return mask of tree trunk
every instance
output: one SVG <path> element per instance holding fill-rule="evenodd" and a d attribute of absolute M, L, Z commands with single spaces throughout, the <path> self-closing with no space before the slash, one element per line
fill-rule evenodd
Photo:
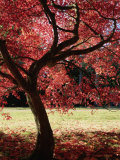
<path fill-rule="evenodd" d="M 28 159 L 31 160 L 53 160 L 54 144 L 53 132 L 52 131 L 48 118 L 46 111 L 43 104 L 37 91 L 36 91 L 32 93 L 28 93 L 27 100 L 30 107 L 34 115 L 37 128 L 37 140 L 36 144 L 35 149 L 32 154 Z"/>

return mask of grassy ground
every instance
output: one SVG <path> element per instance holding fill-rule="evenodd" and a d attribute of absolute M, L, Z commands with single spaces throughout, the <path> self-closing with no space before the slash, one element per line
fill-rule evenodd
<path fill-rule="evenodd" d="M 110 131 L 116 129 L 116 131 L 120 132 L 120 110 L 111 110 L 111 111 L 104 109 L 98 109 L 100 110 L 93 109 L 95 110 L 89 109 L 78 109 L 75 111 L 70 111 L 67 114 L 63 115 L 55 111 L 54 113 L 49 113 L 51 112 L 47 111 L 51 125 L 53 129 L 60 129 L 64 131 L 64 129 L 73 130 L 78 129 L 82 130 L 81 129 L 92 131 L 94 130 L 95 131 Z M 11 113 L 10 114 L 12 118 L 11 120 L 3 120 L 3 119 L 0 115 L 0 128 L 3 130 L 8 127 L 12 129 L 15 129 L 19 127 L 23 128 L 35 130 L 35 127 L 34 118 L 29 108 L 3 108 L 5 109 L 1 112 L 7 113 Z"/>
<path fill-rule="evenodd" d="M 78 109 L 75 111 L 70 111 L 67 114 L 63 115 L 55 111 L 52 114 L 48 109 L 47 111 L 54 134 L 55 138 L 56 145 L 55 150 L 55 157 L 60 160 L 98 160 L 100 157 L 104 160 L 116 160 L 120 159 L 120 110 L 111 110 L 111 111 L 103 109 L 96 110 L 88 109 Z M 31 153 L 32 149 L 34 148 L 36 129 L 33 116 L 29 108 L 6 108 L 0 113 L 9 113 L 12 118 L 11 120 L 3 120 L 3 116 L 0 116 L 0 160 L 21 160 L 20 156 L 21 157 L 25 156 Z M 22 138 L 21 136 L 22 133 Z"/>

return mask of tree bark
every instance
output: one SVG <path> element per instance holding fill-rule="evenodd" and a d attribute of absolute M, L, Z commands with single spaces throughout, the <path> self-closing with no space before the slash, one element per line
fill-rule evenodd
<path fill-rule="evenodd" d="M 37 91 L 35 91 L 31 93 L 28 93 L 27 98 L 28 103 L 31 109 L 35 119 L 37 130 L 37 139 L 35 149 L 32 154 L 28 159 L 29 160 L 53 160 L 54 146 L 55 145 L 54 142 L 53 134 L 48 118 L 46 111 L 43 104 Z"/>

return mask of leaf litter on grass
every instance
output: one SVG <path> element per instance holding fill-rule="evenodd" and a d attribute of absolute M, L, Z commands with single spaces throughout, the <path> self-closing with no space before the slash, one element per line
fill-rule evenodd
<path fill-rule="evenodd" d="M 104 157 L 105 160 L 108 158 L 116 157 L 116 160 L 120 158 L 120 133 L 113 132 L 96 132 L 98 131 L 92 132 L 86 132 L 82 130 L 76 131 L 77 130 L 74 131 L 64 130 L 64 132 L 56 130 L 54 130 L 55 142 L 55 157 L 59 160 L 87 160 L 100 159 L 100 157 Z M 35 143 L 36 139 L 36 133 L 33 131 L 26 132 L 26 129 L 21 128 L 21 132 L 20 133 L 17 131 L 13 131 L 9 129 L 7 134 L 5 134 L 1 132 L 0 135 L 0 155 L 2 159 L 3 160 L 20 160 L 23 156 L 25 157 L 29 155 L 34 148 Z"/>
<path fill-rule="evenodd" d="M 82 119 L 85 117 L 80 118 L 83 112 L 76 112 L 76 115 L 72 115 L 68 117 L 66 115 L 62 118 L 58 114 L 50 115 L 50 121 L 54 132 L 55 142 L 55 157 L 59 160 L 98 160 L 115 160 L 120 160 L 120 139 L 119 120 L 104 121 L 94 120 L 93 116 L 91 120 Z M 36 131 L 35 124 L 33 120 L 31 120 L 31 114 L 27 114 L 25 110 L 26 118 L 17 116 L 18 119 L 16 121 L 16 114 L 17 110 L 13 115 L 12 120 L 8 121 L 0 122 L 1 126 L 0 139 L 0 160 L 21 160 L 21 158 L 28 156 L 34 148 L 35 143 L 36 139 Z M 103 111 L 99 111 L 101 112 L 95 113 L 101 115 Z M 23 124 L 23 120 L 28 123 Z M 85 111 L 84 115 L 87 114 L 86 111 Z M 76 116 L 76 119 L 73 117 Z M 54 122 L 53 120 L 54 115 Z M 11 113 L 12 115 L 12 110 Z"/>

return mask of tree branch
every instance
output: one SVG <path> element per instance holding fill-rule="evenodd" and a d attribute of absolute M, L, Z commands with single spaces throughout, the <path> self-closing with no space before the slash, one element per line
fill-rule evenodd
<path fill-rule="evenodd" d="M 95 31 L 90 25 L 83 21 L 82 22 L 95 34 L 95 35 L 99 35 L 102 41 L 103 40 L 104 40 L 103 36 Z"/>
<path fill-rule="evenodd" d="M 63 31 L 66 32 L 73 33 L 73 30 L 69 30 L 62 28 L 61 27 L 57 25 L 57 27 L 58 29 Z"/>
<path fill-rule="evenodd" d="M 70 50 L 71 50 L 79 46 L 80 45 L 84 44 L 85 43 L 89 43 L 87 41 L 92 38 L 96 36 L 92 36 L 79 43 L 71 47 Z"/>
<path fill-rule="evenodd" d="M 113 50 L 105 46 L 103 47 L 106 49 L 114 55 L 118 57 L 120 60 L 120 56 L 116 54 Z"/>
<path fill-rule="evenodd" d="M 56 54 L 58 54 L 58 52 L 67 47 L 75 43 L 79 40 L 78 29 L 79 29 L 79 25 L 80 19 L 79 21 L 80 17 L 79 9 L 76 3 L 76 12 L 77 16 L 76 19 L 76 23 L 72 32 L 73 32 L 74 36 L 71 38 L 65 41 L 60 43 L 57 48 L 56 50 Z"/>
<path fill-rule="evenodd" d="M 6 73 L 4 73 L 1 71 L 0 70 L 0 75 L 5 78 L 9 79 L 10 81 L 16 85 L 18 85 L 17 81 L 10 75 Z"/>
<path fill-rule="evenodd" d="M 54 61 L 58 62 L 57 61 L 63 60 L 68 57 L 72 55 L 83 55 L 94 51 L 98 49 L 104 45 L 106 43 L 110 41 L 104 41 L 106 40 L 102 41 L 96 45 L 92 47 L 86 49 L 76 50 L 72 50 L 70 49 L 66 51 L 61 52 L 61 54 L 55 57 L 54 60 Z"/>
<path fill-rule="evenodd" d="M 38 61 L 30 57 L 24 56 L 25 57 L 21 56 L 18 56 L 11 59 L 28 59 L 35 62 Z"/>
<path fill-rule="evenodd" d="M 93 10 L 95 10 L 99 15 L 101 17 L 104 19 L 109 20 L 116 20 L 120 19 L 120 17 L 116 19 L 114 17 L 112 18 L 103 16 L 92 4 L 89 0 L 86 1 L 92 6 Z M 115 7 L 113 10 L 114 12 Z"/>
<path fill-rule="evenodd" d="M 105 40 L 103 40 L 97 44 L 89 48 L 80 50 L 71 50 L 71 48 L 65 51 L 59 53 L 61 54 L 59 55 L 54 58 L 54 62 L 56 62 L 62 60 L 63 60 L 68 57 L 72 55 L 76 55 L 85 54 L 92 52 L 98 49 L 104 45 L 105 44 L 109 42 L 110 42 L 110 41 L 114 35 L 116 28 L 116 21 L 114 18 L 113 22 L 114 20 L 114 27 L 112 32 L 109 37 Z"/>
<path fill-rule="evenodd" d="M 11 58 L 7 49 L 5 40 L 0 40 L 0 50 L 2 54 L 4 61 L 7 65 L 8 68 L 15 78 L 18 84 L 23 87 L 23 88 L 27 90 L 28 88 L 27 89 L 27 84 L 25 80 L 22 76 L 18 69 L 17 69 L 16 65 Z"/>
<path fill-rule="evenodd" d="M 51 49 L 51 51 L 55 51 L 54 50 L 57 45 L 58 41 L 58 35 L 56 22 L 55 18 L 55 14 L 52 12 L 51 11 L 48 6 L 46 1 L 42 0 L 39 0 L 41 3 L 44 9 L 46 16 L 49 17 L 49 20 L 53 27 L 54 35 L 54 39 Z"/>
<path fill-rule="evenodd" d="M 52 26 L 53 26 L 54 36 L 54 40 L 51 48 L 50 51 L 49 51 L 40 59 L 32 64 L 29 70 L 29 74 L 35 77 L 35 81 L 37 76 L 37 75 L 39 72 L 39 71 L 43 66 L 48 65 L 52 66 L 53 65 L 54 67 L 54 63 L 53 59 L 54 55 L 56 55 L 58 52 L 66 47 L 71 45 L 75 43 L 79 38 L 78 34 L 79 22 L 80 13 L 79 15 L 79 9 L 76 3 L 76 13 L 77 11 L 76 23 L 74 27 L 73 34 L 74 34 L 74 38 L 73 36 L 72 38 L 65 41 L 61 43 L 57 46 L 58 40 L 58 36 L 57 27 L 56 23 L 55 16 L 50 10 L 47 5 L 45 1 L 41 0 L 39 0 L 41 3 L 45 11 L 46 15 L 50 18 Z"/>
<path fill-rule="evenodd" d="M 28 72 L 22 67 L 18 64 L 16 63 L 14 64 L 18 67 L 16 68 L 21 68 L 19 69 L 25 73 L 25 74 L 29 76 Z"/>
<path fill-rule="evenodd" d="M 53 4 L 54 8 L 56 8 L 60 10 L 69 10 L 75 8 L 75 6 L 74 5 L 68 6 L 64 6 L 58 5 L 54 3 L 54 0 L 51 0 L 52 4 Z"/>
<path fill-rule="evenodd" d="M 44 9 L 47 16 L 48 16 L 53 27 L 54 35 L 54 39 L 53 44 L 50 50 L 40 59 L 32 64 L 29 70 L 29 73 L 32 75 L 37 77 L 37 75 L 42 67 L 46 65 L 53 64 L 50 66 L 53 66 L 59 61 L 63 60 L 68 57 L 72 55 L 80 55 L 89 53 L 94 51 L 98 49 L 111 40 L 114 35 L 116 28 L 116 20 L 114 19 L 111 20 L 114 22 L 114 26 L 112 31 L 108 37 L 106 38 L 101 35 L 100 34 L 101 40 L 98 44 L 97 44 L 91 47 L 84 49 L 78 50 L 74 50 L 72 49 L 78 45 L 74 46 L 73 46 L 65 51 L 61 51 L 67 47 L 69 47 L 74 44 L 79 40 L 78 29 L 79 29 L 80 17 L 79 9 L 77 4 L 76 3 L 76 7 L 73 8 L 76 8 L 76 22 L 73 30 L 72 31 L 73 35 L 74 35 L 73 37 L 67 40 L 62 42 L 57 46 L 58 40 L 58 34 L 57 30 L 58 28 L 64 31 L 65 32 L 71 32 L 70 30 L 68 30 L 61 28 L 58 26 L 56 24 L 55 16 L 48 7 L 48 6 L 46 2 L 47 1 L 39 0 L 41 3 Z M 85 24 L 95 35 L 99 35 L 93 28 L 86 23 Z"/>
<path fill-rule="evenodd" d="M 66 61 L 69 65 L 73 65 L 73 66 L 78 68 L 78 69 L 84 73 L 85 73 L 86 77 L 88 78 L 92 85 L 96 90 L 98 93 L 98 94 L 100 98 L 100 93 L 95 84 L 92 80 L 90 75 L 88 71 L 86 69 L 79 67 L 70 61 L 64 60 L 65 63 Z"/>
<path fill-rule="evenodd" d="M 46 64 L 48 60 L 51 61 L 52 54 L 53 56 L 56 51 L 56 49 L 58 42 L 58 34 L 56 22 L 55 18 L 55 14 L 51 12 L 51 11 L 48 6 L 46 0 L 45 1 L 43 0 L 39 0 L 43 7 L 46 15 L 50 24 L 53 26 L 54 36 L 53 44 L 52 45 L 50 51 L 45 54 L 47 55 L 45 55 L 39 60 L 33 63 L 32 64 L 30 67 L 29 71 L 30 75 L 34 76 L 33 75 L 33 71 L 34 73 L 35 80 L 36 80 L 37 74 L 38 74 L 41 67 Z M 43 61 L 44 63 L 41 62 Z"/>

